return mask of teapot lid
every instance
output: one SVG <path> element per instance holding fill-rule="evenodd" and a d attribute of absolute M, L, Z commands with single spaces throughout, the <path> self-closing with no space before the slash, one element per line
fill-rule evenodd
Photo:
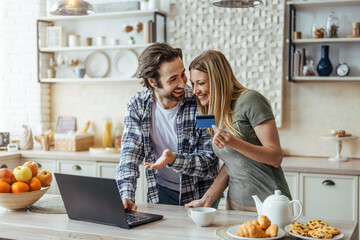
<path fill-rule="evenodd" d="M 273 201 L 271 200 L 280 201 L 289 201 L 289 200 L 285 195 L 281 195 L 281 191 L 279 190 L 275 190 L 275 194 L 269 196 L 266 200 L 266 201 L 270 201 L 268 200 Z"/>

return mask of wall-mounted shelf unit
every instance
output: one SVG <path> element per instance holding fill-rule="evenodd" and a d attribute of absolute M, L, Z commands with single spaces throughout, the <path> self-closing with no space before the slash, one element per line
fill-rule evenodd
<path fill-rule="evenodd" d="M 325 0 L 319 1 L 311 0 L 309 1 L 287 1 L 287 8 L 289 19 L 287 45 L 288 43 L 288 69 L 287 80 L 291 82 L 360 82 L 360 67 L 356 63 L 357 55 L 360 54 L 360 37 L 347 38 L 346 36 L 351 34 L 351 22 L 359 21 L 357 14 L 360 9 L 360 0 Z M 315 69 L 320 53 L 320 48 L 322 44 L 329 45 L 330 49 L 334 49 L 333 59 L 331 55 L 329 56 L 333 66 L 333 74 L 328 77 L 312 76 L 294 76 L 293 71 L 293 54 L 297 48 L 305 48 L 313 58 Z M 340 34 L 339 38 L 325 38 L 313 39 L 309 36 L 312 23 L 319 23 L 326 27 L 326 18 L 331 11 L 336 11 L 340 16 L 347 15 L 346 19 L 339 19 L 343 25 L 340 25 Z M 338 77 L 334 75 L 337 64 L 344 61 L 349 64 L 354 63 L 351 67 L 350 75 L 346 77 Z M 293 39 L 293 31 L 299 31 L 303 33 L 303 39 Z"/>
<path fill-rule="evenodd" d="M 145 42 L 144 33 L 145 26 L 151 19 L 152 23 L 149 29 L 151 32 L 153 42 L 166 42 L 167 14 L 164 12 L 155 10 L 133 11 L 104 13 L 100 13 L 84 16 L 60 16 L 42 17 L 37 20 L 37 48 L 38 82 L 43 83 L 132 83 L 134 82 L 139 83 L 140 79 L 136 78 L 136 73 L 132 77 L 121 75 L 121 71 L 114 71 L 116 68 L 115 58 L 119 52 L 129 50 L 134 52 L 138 56 L 150 43 Z M 50 59 L 57 59 L 60 54 L 65 58 L 74 60 L 79 59 L 80 63 L 85 63 L 86 57 L 93 52 L 100 52 L 106 55 L 109 61 L 109 67 L 107 73 L 102 77 L 89 78 L 86 74 L 84 78 L 75 78 L 71 65 L 69 68 L 68 60 L 61 68 L 57 68 L 56 78 L 49 78 L 47 71 L 50 67 Z M 46 46 L 46 37 L 47 33 L 46 28 L 50 26 L 62 26 L 62 39 L 63 45 L 56 46 Z M 81 44 L 71 48 L 66 42 L 70 34 L 81 35 Z M 98 45 L 95 41 L 97 37 L 106 36 L 106 44 Z M 109 39 L 120 39 L 120 45 L 110 45 Z M 84 39 L 91 36 L 93 43 L 91 46 L 86 46 Z M 128 25 L 133 26 L 133 31 L 129 33 L 124 32 L 124 27 Z M 131 36 L 136 40 L 136 44 L 127 44 Z M 143 29 L 139 32 L 136 25 L 143 22 Z"/>

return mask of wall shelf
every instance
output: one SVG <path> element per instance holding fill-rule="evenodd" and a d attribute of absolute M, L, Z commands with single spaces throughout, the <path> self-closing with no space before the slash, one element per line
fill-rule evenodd
<path fill-rule="evenodd" d="M 118 45 L 98 46 L 89 46 L 69 47 L 48 47 L 40 48 L 40 52 L 48 52 L 50 53 L 55 52 L 59 52 L 78 51 L 88 51 L 103 50 L 107 50 L 126 49 L 130 49 L 145 48 L 151 44 L 142 44 L 140 45 Z"/>
<path fill-rule="evenodd" d="M 289 1 L 288 0 L 287 5 L 292 5 L 298 8 L 311 8 L 315 7 L 332 6 L 355 6 L 359 4 L 359 0 L 328 0 L 320 1 L 316 0 L 313 0 L 309 1 L 301 1 L 303 2 L 295 1 Z"/>
<path fill-rule="evenodd" d="M 141 80 L 140 78 L 129 78 L 125 79 L 115 78 L 43 78 L 39 80 L 43 83 L 130 83 L 139 84 Z"/>
<path fill-rule="evenodd" d="M 326 43 L 360 43 L 360 37 L 358 38 L 331 38 L 313 39 L 310 38 L 306 39 L 302 39 L 292 40 L 292 43 L 295 44 L 314 44 L 319 43 L 317 44 Z M 287 43 L 289 43 L 289 39 L 287 39 Z"/>
<path fill-rule="evenodd" d="M 99 19 L 110 18 L 115 18 L 119 17 L 123 18 L 128 17 L 140 17 L 153 16 L 155 12 L 159 13 L 165 16 L 166 16 L 166 13 L 155 9 L 156 10 L 150 10 L 142 11 L 138 10 L 134 11 L 119 12 L 103 13 L 96 13 L 91 15 L 81 16 L 59 16 L 43 17 L 38 19 L 38 20 L 43 21 L 47 21 L 51 22 L 58 21 L 79 20 Z"/>
<path fill-rule="evenodd" d="M 309 77 L 307 76 L 298 76 L 294 77 L 293 75 L 292 80 L 292 81 L 301 82 L 312 82 L 316 81 L 321 82 L 360 82 L 360 76 L 339 77 L 335 76 L 326 77 L 316 76 Z"/>

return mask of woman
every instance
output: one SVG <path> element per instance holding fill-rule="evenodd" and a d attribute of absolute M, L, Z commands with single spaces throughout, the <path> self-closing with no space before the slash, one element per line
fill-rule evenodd
<path fill-rule="evenodd" d="M 225 162 L 213 184 L 201 199 L 193 201 L 184 206 L 191 207 L 210 206 L 222 193 L 228 185 L 227 210 L 257 211 L 251 195 L 258 195 L 262 201 L 277 189 L 281 190 L 282 194 L 291 199 L 290 192 L 282 170 L 280 166 L 282 161 L 282 152 L 273 113 L 267 99 L 258 92 L 246 88 L 239 83 L 235 77 L 230 65 L 225 57 L 221 52 L 211 50 L 202 53 L 191 62 L 189 69 L 193 92 L 197 96 L 199 114 L 214 114 L 217 126 L 212 126 L 214 132 L 213 143 L 214 153 Z M 164 158 L 172 159 L 172 153 L 168 152 Z M 162 166 L 157 164 L 148 167 L 157 168 Z"/>

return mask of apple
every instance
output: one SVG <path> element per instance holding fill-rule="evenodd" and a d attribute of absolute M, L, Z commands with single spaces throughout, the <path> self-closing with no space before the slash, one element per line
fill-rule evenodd
<path fill-rule="evenodd" d="M 38 172 L 38 166 L 36 162 L 28 161 L 24 163 L 23 166 L 29 167 L 32 172 L 32 177 L 36 176 Z"/>
<path fill-rule="evenodd" d="M 45 170 L 41 170 L 37 175 L 36 177 L 40 180 L 42 187 L 50 186 L 50 185 L 52 181 L 52 175 L 49 171 Z"/>
<path fill-rule="evenodd" d="M 13 174 L 16 180 L 17 181 L 21 182 L 25 182 L 29 181 L 32 177 L 32 173 L 30 168 L 25 166 L 18 166 L 13 170 Z"/>
<path fill-rule="evenodd" d="M 13 174 L 9 169 L 5 168 L 1 168 L 0 171 L 0 181 L 3 181 L 9 183 L 7 184 L 11 184 L 13 176 Z"/>

